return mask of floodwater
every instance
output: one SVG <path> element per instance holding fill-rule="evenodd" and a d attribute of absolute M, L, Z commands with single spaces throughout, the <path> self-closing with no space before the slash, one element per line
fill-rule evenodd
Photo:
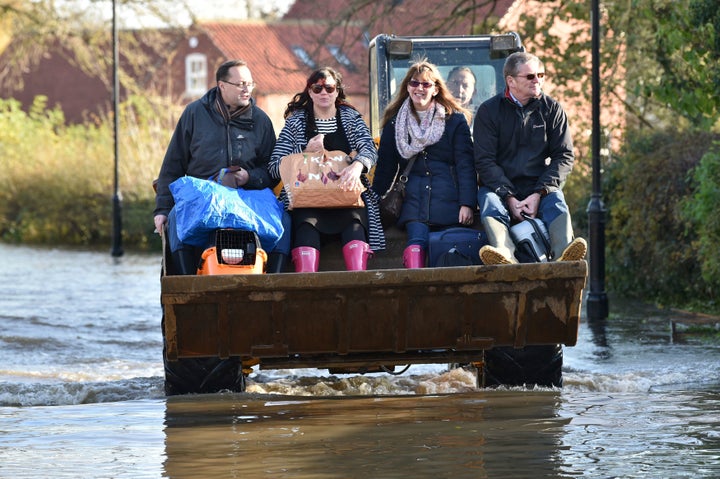
<path fill-rule="evenodd" d="M 159 295 L 159 255 L 127 255 L 115 260 L 108 253 L 0 246 L 0 479 L 35 478 L 314 478 L 523 478 L 540 477 L 645 478 L 720 478 L 720 347 L 717 342 L 690 335 L 672 338 L 670 323 L 676 313 L 610 299 L 611 316 L 605 324 L 589 325 L 583 317 L 578 345 L 565 349 L 563 389 L 518 390 L 475 390 L 472 374 L 439 366 L 414 366 L 401 375 L 331 376 L 324 370 L 255 371 L 244 394 L 193 395 L 165 398 L 163 392 Z"/>

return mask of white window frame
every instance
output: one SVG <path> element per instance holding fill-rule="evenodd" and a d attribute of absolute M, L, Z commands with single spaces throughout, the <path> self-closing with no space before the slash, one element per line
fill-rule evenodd
<path fill-rule="evenodd" d="M 342 50 L 340 46 L 334 45 L 326 45 L 327 50 L 331 53 L 337 62 L 342 65 L 350 71 L 356 71 L 355 66 L 350 59 Z"/>
<path fill-rule="evenodd" d="M 297 45 L 292 45 L 291 49 L 297 58 L 301 60 L 304 64 L 310 68 L 315 69 L 317 65 L 308 52 L 301 46 Z"/>
<path fill-rule="evenodd" d="M 185 57 L 185 88 L 187 96 L 200 96 L 206 92 L 208 88 L 207 56 L 202 53 L 191 53 Z"/>

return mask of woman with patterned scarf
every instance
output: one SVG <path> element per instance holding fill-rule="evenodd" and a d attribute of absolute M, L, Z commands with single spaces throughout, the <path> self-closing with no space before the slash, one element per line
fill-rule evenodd
<path fill-rule="evenodd" d="M 476 208 L 477 184 L 474 166 L 472 141 L 468 123 L 470 112 L 462 108 L 449 90 L 436 66 L 422 59 L 411 65 L 396 94 L 384 113 L 377 164 L 372 189 L 383 197 L 391 187 L 396 176 L 404 170 L 411 158 L 415 159 L 408 177 L 405 198 L 397 225 L 407 231 L 407 244 L 403 254 L 403 263 L 406 268 L 424 268 L 430 231 L 442 230 L 450 227 L 471 225 Z"/>

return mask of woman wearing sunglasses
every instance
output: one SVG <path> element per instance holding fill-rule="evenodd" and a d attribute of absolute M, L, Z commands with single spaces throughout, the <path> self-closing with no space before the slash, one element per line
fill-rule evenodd
<path fill-rule="evenodd" d="M 403 255 L 403 263 L 406 268 L 424 268 L 430 230 L 471 225 L 476 207 L 477 185 L 473 159 L 473 147 L 468 123 L 471 113 L 463 108 L 449 90 L 436 66 L 424 60 L 411 65 L 396 94 L 384 113 L 377 165 L 372 187 L 378 195 L 383 195 L 388 191 L 397 175 L 405 169 L 410 160 L 414 159 L 407 181 L 405 198 L 397 225 L 406 229 L 407 243 Z"/>
<path fill-rule="evenodd" d="M 340 173 L 339 184 L 344 189 L 349 190 L 366 188 L 362 195 L 365 208 L 295 208 L 290 211 L 293 223 L 291 256 L 296 272 L 318 272 L 321 245 L 328 239 L 340 238 L 343 246 L 342 250 L 347 270 L 366 270 L 368 259 L 374 252 L 385 248 L 385 237 L 380 221 L 378 205 L 379 199 L 371 189 L 366 174 L 377 162 L 377 152 L 368 127 L 358 111 L 346 100 L 341 74 L 330 67 L 315 70 L 308 78 L 304 89 L 295 95 L 285 111 L 285 124 L 280 133 L 269 164 L 270 177 L 280 179 L 279 167 L 283 157 L 292 154 L 307 151 L 342 151 L 349 155 L 354 152 L 351 162 Z M 284 190 L 279 196 L 287 208 L 288 202 Z"/>

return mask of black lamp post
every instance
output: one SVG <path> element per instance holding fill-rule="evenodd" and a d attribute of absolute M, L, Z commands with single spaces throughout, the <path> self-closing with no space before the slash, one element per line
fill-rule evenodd
<path fill-rule="evenodd" d="M 119 108 L 119 104 L 118 53 L 118 39 L 116 23 L 116 1 L 112 0 L 112 36 L 113 58 L 113 87 L 114 129 L 114 184 L 113 207 L 113 230 L 111 255 L 115 257 L 123 256 L 122 239 L 121 194 L 119 190 L 119 172 L 118 163 L 119 159 L 118 136 Z"/>
<path fill-rule="evenodd" d="M 602 199 L 601 187 L 600 136 L 600 63 L 599 46 L 600 42 L 599 19 L 599 0 L 592 0 L 591 20 L 592 24 L 592 195 L 588 206 L 589 234 L 589 254 L 590 276 L 589 288 L 586 303 L 589 320 L 602 320 L 608 317 L 608 299 L 605 290 L 605 215 L 606 211 Z"/>

